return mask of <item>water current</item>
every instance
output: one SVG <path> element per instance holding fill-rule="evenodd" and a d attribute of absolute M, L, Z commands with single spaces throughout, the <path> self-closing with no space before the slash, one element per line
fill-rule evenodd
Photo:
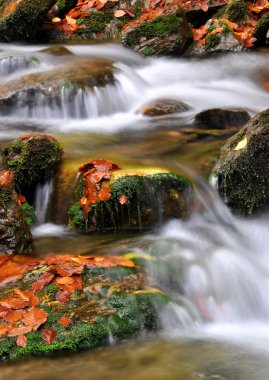
<path fill-rule="evenodd" d="M 48 210 L 53 187 L 52 180 L 38 187 L 35 198 L 39 223 L 32 229 L 35 240 L 35 254 L 45 256 L 54 253 L 103 254 L 118 254 L 132 252 L 147 258 L 147 272 L 149 282 L 171 296 L 174 301 L 162 315 L 163 331 L 157 336 L 141 336 L 138 340 L 63 358 L 31 360 L 23 363 L 7 364 L 1 370 L 0 379 L 77 379 L 168 379 L 267 380 L 269 371 L 269 259 L 268 214 L 247 221 L 233 216 L 214 191 L 200 176 L 209 174 L 208 161 L 218 153 L 223 141 L 212 138 L 181 147 L 178 133 L 192 125 L 194 116 L 202 110 L 216 107 L 245 109 L 252 115 L 269 107 L 269 94 L 264 85 L 269 78 L 268 52 L 237 54 L 202 60 L 194 60 L 159 58 L 142 58 L 115 44 L 69 45 L 65 47 L 71 55 L 51 55 L 45 46 L 0 45 L 0 104 L 3 94 L 12 94 L 12 107 L 1 108 L 0 125 L 1 146 L 22 134 L 39 131 L 52 134 L 63 144 L 65 152 L 64 161 L 66 167 L 73 168 L 91 158 L 107 158 L 123 165 L 163 167 L 187 174 L 196 183 L 196 208 L 188 222 L 173 220 L 156 231 L 142 235 L 80 236 L 67 232 L 62 219 L 53 218 Z M 31 103 L 27 91 L 29 75 L 49 73 L 57 79 L 59 67 L 64 70 L 96 57 L 113 61 L 116 83 L 100 89 L 81 89 L 73 95 L 71 88 L 64 86 L 57 101 L 48 102 L 48 97 L 43 94 L 41 80 L 39 90 L 31 93 Z M 136 112 L 149 102 L 162 97 L 181 101 L 191 106 L 188 111 L 168 117 L 148 118 Z"/>

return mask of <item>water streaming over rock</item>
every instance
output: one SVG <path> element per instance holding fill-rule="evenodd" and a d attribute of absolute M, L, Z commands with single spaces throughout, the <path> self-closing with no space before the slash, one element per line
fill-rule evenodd
<path fill-rule="evenodd" d="M 43 224 L 47 221 L 46 218 L 51 195 L 53 191 L 53 179 L 51 178 L 44 183 L 39 183 L 37 186 L 35 194 L 34 205 L 37 221 L 38 224 Z"/>

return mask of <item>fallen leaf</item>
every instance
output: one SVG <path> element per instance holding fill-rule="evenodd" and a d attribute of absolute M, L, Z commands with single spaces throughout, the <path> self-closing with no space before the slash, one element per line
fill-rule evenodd
<path fill-rule="evenodd" d="M 27 343 L 27 337 L 23 335 L 22 335 L 18 336 L 18 337 L 16 341 L 17 346 L 22 347 L 26 347 Z"/>
<path fill-rule="evenodd" d="M 127 203 L 127 199 L 126 195 L 121 195 L 119 199 L 119 203 L 122 205 L 125 205 Z"/>
<path fill-rule="evenodd" d="M 35 307 L 31 307 L 25 315 L 23 316 L 22 320 L 25 325 L 29 326 L 35 331 L 43 324 L 46 322 L 48 314 L 45 311 L 45 310 Z"/>
<path fill-rule="evenodd" d="M 56 293 L 55 297 L 58 302 L 63 303 L 67 303 L 70 299 L 70 294 L 65 290 L 60 290 Z"/>
<path fill-rule="evenodd" d="M 125 15 L 127 13 L 123 10 L 117 10 L 114 12 L 114 16 L 117 18 L 119 18 Z"/>
<path fill-rule="evenodd" d="M 234 150 L 237 151 L 238 151 L 246 147 L 247 145 L 247 143 L 248 141 L 246 137 L 238 143 Z"/>
<path fill-rule="evenodd" d="M 69 326 L 71 323 L 71 319 L 65 316 L 63 316 L 59 319 L 58 323 L 62 326 Z"/>
<path fill-rule="evenodd" d="M 56 330 L 51 328 L 45 328 L 47 329 L 43 329 L 41 334 L 42 338 L 46 343 L 46 344 L 50 345 L 53 341 L 56 338 L 57 334 Z"/>
<path fill-rule="evenodd" d="M 32 289 L 35 290 L 41 290 L 53 280 L 54 276 L 54 274 L 50 272 L 46 272 L 36 281 L 32 284 Z"/>

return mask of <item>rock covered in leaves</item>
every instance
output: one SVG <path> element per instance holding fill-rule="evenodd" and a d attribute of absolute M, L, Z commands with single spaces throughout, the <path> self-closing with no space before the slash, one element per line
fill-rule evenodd
<path fill-rule="evenodd" d="M 1 270 L 0 277 L 0 359 L 17 359 L 34 355 L 45 355 L 65 351 L 76 351 L 80 349 L 91 348 L 108 342 L 111 335 L 115 338 L 125 338 L 145 329 L 156 329 L 160 327 L 160 321 L 156 310 L 161 311 L 169 303 L 169 298 L 156 289 L 148 289 L 143 286 L 143 276 L 132 261 L 121 258 L 68 256 L 54 256 L 43 259 L 28 258 L 21 256 L 8 257 L 3 255 L 0 259 Z"/>
<path fill-rule="evenodd" d="M 39 0 L 38 2 L 30 0 L 23 0 L 19 1 L 11 0 L 5 0 L 0 3 L 0 40 L 6 42 L 20 40 L 33 39 L 36 30 L 41 19 L 52 6 L 55 2 L 55 0 Z"/>
<path fill-rule="evenodd" d="M 147 105 L 142 107 L 139 111 L 141 113 L 145 116 L 153 117 L 158 116 L 162 116 L 171 114 L 184 112 L 190 109 L 190 107 L 186 104 L 182 102 L 176 100 L 170 99 L 161 99 L 153 101 Z"/>
<path fill-rule="evenodd" d="M 241 127 L 248 122 L 250 119 L 249 113 L 244 110 L 240 109 L 208 109 L 210 110 L 205 110 L 196 115 L 194 122 L 203 128 L 210 129 L 226 129 L 237 128 Z"/>
<path fill-rule="evenodd" d="M 30 73 L 21 76 L 19 82 L 17 79 L 8 81 L 4 87 L 0 89 L 0 109 L 1 115 L 25 115 L 33 116 L 47 118 L 49 108 L 49 116 L 60 117 L 80 118 L 87 116 L 87 111 L 82 107 L 78 110 L 76 106 L 77 96 L 86 97 L 88 93 L 93 92 L 95 87 L 102 88 L 109 84 L 114 84 L 113 61 L 102 59 L 82 58 L 70 56 L 67 63 L 59 69 Z"/>
<path fill-rule="evenodd" d="M 191 213 L 193 198 L 193 190 L 190 181 L 180 175 L 172 173 L 159 169 L 137 170 L 122 170 L 115 164 L 109 161 L 101 160 L 93 160 L 79 168 L 82 174 L 77 186 L 76 201 L 69 210 L 70 221 L 69 226 L 82 231 L 96 232 L 119 231 L 140 231 L 153 228 L 159 226 L 164 222 L 173 218 L 177 218 L 186 219 Z"/>
<path fill-rule="evenodd" d="M 182 54 L 187 45 L 192 39 L 192 34 L 190 26 L 187 21 L 184 9 L 181 7 L 172 3 L 163 9 L 152 12 L 148 17 L 147 13 L 144 18 L 142 16 L 138 21 L 130 22 L 122 32 L 122 42 L 124 46 L 129 47 L 146 56 L 155 55 Z"/>
<path fill-rule="evenodd" d="M 269 110 L 266 110 L 249 121 L 243 129 L 231 138 L 227 142 L 222 149 L 221 155 L 218 163 L 214 171 L 218 179 L 218 189 L 219 193 L 229 207 L 236 213 L 245 215 L 249 215 L 266 206 L 269 200 L 269 176 L 268 172 L 269 158 L 269 136 L 268 132 L 269 124 Z"/>
<path fill-rule="evenodd" d="M 28 225 L 25 219 L 19 198 L 18 198 L 13 185 L 14 174 L 8 170 L 4 169 L 0 171 L 0 255 L 18 253 L 25 253 L 31 251 L 32 236 Z"/>
<path fill-rule="evenodd" d="M 43 182 L 47 179 L 51 177 L 53 173 L 60 161 L 63 153 L 61 146 L 52 136 L 39 134 L 32 134 L 28 135 L 22 136 L 17 140 L 13 141 L 8 148 L 5 149 L 4 153 L 8 168 L 14 175 L 14 182 L 15 188 L 18 194 L 23 195 L 27 197 L 31 195 L 36 186 L 39 182 Z"/>

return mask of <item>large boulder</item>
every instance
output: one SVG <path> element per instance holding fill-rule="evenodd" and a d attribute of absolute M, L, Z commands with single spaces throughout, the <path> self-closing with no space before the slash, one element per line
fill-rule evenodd
<path fill-rule="evenodd" d="M 191 213 L 193 201 L 193 189 L 190 181 L 184 177 L 178 174 L 168 172 L 162 169 L 154 168 L 142 170 L 122 170 L 115 164 L 108 161 L 100 160 L 94 160 L 80 168 L 82 175 L 77 185 L 76 192 L 75 201 L 69 210 L 70 221 L 69 226 L 84 232 L 99 232 L 141 231 L 154 228 L 159 226 L 166 221 L 173 218 L 186 219 Z"/>
<path fill-rule="evenodd" d="M 249 121 L 250 119 L 248 112 L 242 109 L 220 109 L 216 108 L 214 109 L 210 109 L 202 111 L 195 116 L 194 123 L 199 125 L 201 128 L 212 129 L 226 129 L 237 128 L 241 127 Z"/>
<path fill-rule="evenodd" d="M 22 40 L 33 39 L 39 22 L 46 13 L 53 5 L 55 2 L 55 0 L 38 0 L 40 1 L 24 0 L 19 1 L 11 0 L 7 0 L 0 2 L 0 41 L 8 42 L 13 41 Z"/>
<path fill-rule="evenodd" d="M 0 255 L 6 254 L 23 253 L 28 253 L 31 249 L 32 238 L 31 233 L 23 212 L 20 201 L 14 189 L 13 180 L 14 176 L 12 172 L 7 170 L 1 170 L 0 173 Z"/>
<path fill-rule="evenodd" d="M 63 352 L 70 352 L 107 344 L 112 340 L 123 339 L 145 330 L 155 330 L 161 327 L 159 316 L 171 300 L 157 289 L 147 288 L 144 284 L 144 276 L 132 261 L 117 257 L 110 257 L 54 256 L 42 259 L 21 257 L 15 256 L 10 258 L 6 255 L 0 258 L 1 271 L 0 276 L 0 337 L 0 359 L 18 359 L 28 357 L 32 355 L 45 355 Z"/>
<path fill-rule="evenodd" d="M 83 97 L 87 93 L 93 92 L 96 87 L 101 88 L 114 83 L 113 62 L 109 60 L 102 59 L 80 58 L 70 56 L 67 64 L 58 69 L 32 73 L 23 75 L 18 79 L 8 81 L 0 90 L 0 115 L 16 115 L 20 117 L 24 116 L 40 118 L 53 117 L 83 117 L 89 112 L 86 108 L 86 106 L 76 107 L 77 96 Z"/>
<path fill-rule="evenodd" d="M 231 210 L 239 214 L 246 215 L 250 215 L 266 206 L 269 200 L 269 174 L 268 170 L 269 160 L 269 108 L 249 121 L 243 129 L 235 135 L 229 139 L 222 149 L 220 158 L 218 163 L 214 170 L 215 175 L 217 176 L 218 190 L 220 195 Z"/>
<path fill-rule="evenodd" d="M 29 135 L 21 136 L 20 138 L 12 142 L 4 151 L 6 161 L 8 168 L 14 175 L 14 183 L 17 193 L 25 196 L 30 200 L 38 183 L 43 183 L 52 176 L 60 161 L 63 153 L 61 146 L 53 137 L 47 135 L 37 134 L 31 134 Z"/>
<path fill-rule="evenodd" d="M 187 21 L 185 12 L 183 8 L 177 5 L 173 5 L 164 10 L 162 14 L 154 18 L 136 23 L 131 24 L 122 30 L 122 42 L 124 46 L 131 48 L 140 53 L 146 56 L 155 55 L 159 55 L 182 54 L 187 45 L 189 44 L 192 39 L 192 35 L 191 28 Z"/>

